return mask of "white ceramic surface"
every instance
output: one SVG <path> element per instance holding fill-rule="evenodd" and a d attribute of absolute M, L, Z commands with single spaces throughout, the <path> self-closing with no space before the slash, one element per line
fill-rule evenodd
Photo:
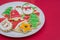
<path fill-rule="evenodd" d="M 40 13 L 40 18 L 39 16 L 41 24 L 36 28 L 38 29 L 35 29 L 28 33 L 24 34 L 25 33 L 20 33 L 14 32 L 12 31 L 7 33 L 0 30 L 0 34 L 10 37 L 24 37 L 29 36 L 36 33 L 37 32 L 42 28 L 45 22 L 45 18 L 44 14 L 42 10 L 36 6 L 32 4 L 30 5 L 37 7 L 39 9 L 37 9 Z M 5 4 L 0 6 L 0 18 L 4 16 L 1 15 L 6 8 L 12 6 L 13 7 L 17 6 L 21 6 L 26 2 L 9 2 L 11 3 L 7 3 Z"/>

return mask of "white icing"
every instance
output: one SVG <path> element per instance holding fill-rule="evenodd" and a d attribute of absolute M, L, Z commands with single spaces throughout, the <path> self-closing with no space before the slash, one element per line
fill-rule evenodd
<path fill-rule="evenodd" d="M 14 17 L 16 18 L 11 18 L 14 20 L 19 20 L 21 18 Z"/>
<path fill-rule="evenodd" d="M 20 8 L 16 8 L 16 9 L 19 13 L 20 15 L 23 14 L 22 9 Z"/>
<path fill-rule="evenodd" d="M 12 28 L 12 24 L 8 21 L 8 19 L 6 19 L 0 23 L 0 29 L 2 29 L 4 32 L 5 30 L 10 30 Z M 4 22 L 7 22 L 3 25 Z M 7 25 L 8 25 L 8 26 Z M 6 27 L 7 26 L 7 27 Z"/>
<path fill-rule="evenodd" d="M 30 3 L 29 5 L 25 5 L 22 7 L 30 7 Z"/>
<path fill-rule="evenodd" d="M 23 12 L 26 14 L 31 14 L 33 11 L 32 7 L 31 9 L 26 9 L 28 10 L 23 9 Z M 30 5 L 25 5 L 22 7 L 30 7 Z"/>
<path fill-rule="evenodd" d="M 23 11 L 25 14 L 31 14 L 33 11 L 33 9 L 30 10 L 30 9 L 25 10 L 24 8 Z"/>
<path fill-rule="evenodd" d="M 15 29 L 16 29 L 22 25 L 20 24 L 24 23 L 22 22 L 27 23 L 27 21 L 23 21 L 21 22 L 17 25 Z"/>

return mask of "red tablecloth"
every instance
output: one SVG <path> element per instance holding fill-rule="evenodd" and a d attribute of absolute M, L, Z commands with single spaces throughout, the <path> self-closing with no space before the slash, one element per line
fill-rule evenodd
<path fill-rule="evenodd" d="M 12 38 L 6 37 L 2 35 L 0 35 L 0 40 L 60 40 L 60 0 L 0 0 L 0 5 L 3 5 L 5 3 L 15 1 L 22 1 L 29 2 L 34 4 L 42 9 L 45 15 L 46 19 L 45 25 L 43 27 L 40 31 L 33 35 L 28 37 L 22 38 Z M 0 10 L 1 10 L 1 9 L 0 8 Z"/>

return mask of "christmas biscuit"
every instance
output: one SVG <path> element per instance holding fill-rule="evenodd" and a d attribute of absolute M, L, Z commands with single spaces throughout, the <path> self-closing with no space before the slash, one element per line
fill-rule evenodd
<path fill-rule="evenodd" d="M 12 27 L 12 24 L 7 20 L 9 19 L 3 18 L 5 19 L 1 18 L 0 19 L 2 19 L 4 20 L 0 22 L 0 29 L 4 31 L 5 32 L 11 31 Z"/>

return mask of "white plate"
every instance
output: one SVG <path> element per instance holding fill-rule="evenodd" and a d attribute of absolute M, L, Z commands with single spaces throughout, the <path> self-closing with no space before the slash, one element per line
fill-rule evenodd
<path fill-rule="evenodd" d="M 25 34 L 21 33 L 13 32 L 14 31 L 10 32 L 7 33 L 0 30 L 0 34 L 10 37 L 24 37 L 29 36 L 36 33 L 37 32 L 42 28 L 45 22 L 45 18 L 44 14 L 41 9 L 36 6 L 32 4 L 30 4 L 38 8 L 38 10 L 40 13 L 40 18 L 41 24 L 36 28 L 38 29 L 33 30 L 30 32 Z M 16 6 L 20 6 L 18 5 L 22 6 L 25 2 L 9 2 L 11 3 L 7 3 L 5 4 L 0 6 L 0 18 L 4 16 L 1 15 L 6 8 L 12 6 L 12 7 Z"/>

